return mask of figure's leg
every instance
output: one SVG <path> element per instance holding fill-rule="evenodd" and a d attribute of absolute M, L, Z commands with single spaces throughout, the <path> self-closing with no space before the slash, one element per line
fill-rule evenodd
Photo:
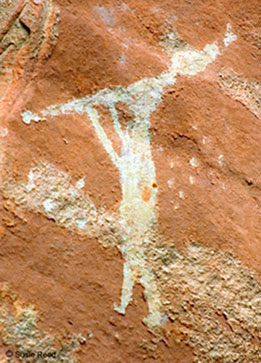
<path fill-rule="evenodd" d="M 126 308 L 128 305 L 132 300 L 132 292 L 134 283 L 134 279 L 133 272 L 131 268 L 131 264 L 128 260 L 124 263 L 124 267 L 123 272 L 124 270 L 123 283 L 121 297 L 121 304 L 122 305 L 118 306 L 114 303 L 114 310 L 124 315 L 125 313 Z"/>
<path fill-rule="evenodd" d="M 161 308 L 160 296 L 158 292 L 153 272 L 146 268 L 142 271 L 142 275 L 140 281 L 144 287 L 145 291 L 144 292 L 148 303 L 149 313 L 147 317 L 143 319 L 143 321 L 149 328 L 154 327 L 160 325 L 161 319 L 160 306 Z"/>

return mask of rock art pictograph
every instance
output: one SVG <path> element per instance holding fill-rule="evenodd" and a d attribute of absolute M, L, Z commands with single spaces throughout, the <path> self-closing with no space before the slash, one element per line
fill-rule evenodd
<path fill-rule="evenodd" d="M 175 51 L 172 57 L 170 68 L 161 74 L 152 78 L 144 79 L 131 85 L 126 88 L 118 87 L 103 90 L 92 96 L 71 101 L 67 103 L 50 106 L 36 114 L 26 111 L 22 114 L 23 123 L 29 124 L 33 121 L 37 122 L 51 118 L 61 114 L 68 114 L 75 112 L 90 120 L 104 148 L 110 156 L 113 163 L 119 170 L 122 189 L 122 200 L 120 208 L 120 224 L 123 231 L 120 249 L 125 260 L 124 269 L 124 278 L 120 306 L 114 305 L 117 311 L 124 314 L 126 308 L 132 299 L 132 291 L 135 281 L 139 280 L 144 287 L 149 309 L 149 314 L 145 321 L 150 327 L 159 325 L 162 318 L 160 296 L 157 290 L 154 275 L 146 260 L 144 246 L 149 243 L 156 224 L 157 214 L 156 205 L 157 185 L 155 168 L 151 152 L 150 139 L 150 116 L 160 103 L 166 87 L 174 84 L 178 74 L 192 76 L 204 71 L 208 65 L 214 61 L 221 52 L 217 44 L 213 43 L 200 51 L 187 46 Z M 99 114 L 95 107 L 103 106 L 109 109 L 113 121 L 114 128 L 121 141 L 121 155 L 117 154 L 99 121 Z M 125 129 L 121 125 L 116 108 L 117 102 L 127 106 L 133 114 L 133 118 Z M 231 31 L 224 40 L 226 47 L 237 38 Z"/>
<path fill-rule="evenodd" d="M 260 193 L 259 152 L 260 84 L 255 66 L 260 38 L 257 32 L 256 1 L 213 4 L 203 1 L 124 2 L 111 0 L 107 2 L 74 0 L 3 0 L 0 4 L 0 311 L 0 361 L 15 362 L 14 352 L 18 350 L 32 356 L 18 359 L 23 362 L 134 362 L 147 361 L 189 363 L 227 362 L 258 363 L 260 359 L 261 303 L 259 241 Z M 39 351 L 47 357 L 37 357 Z"/>

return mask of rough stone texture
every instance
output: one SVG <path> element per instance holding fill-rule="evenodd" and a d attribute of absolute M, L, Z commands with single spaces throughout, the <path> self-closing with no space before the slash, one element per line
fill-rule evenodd
<path fill-rule="evenodd" d="M 0 267 L 0 361 L 46 362 L 52 359 L 9 359 L 4 355 L 7 350 L 27 352 L 57 352 L 57 362 L 242 362 L 250 363 L 259 362 L 261 339 L 261 302 L 260 143 L 260 79 L 258 69 L 260 38 L 258 23 L 258 1 L 159 1 L 5 0 L 0 3 L 0 180 L 1 184 Z"/>
<path fill-rule="evenodd" d="M 7 347 L 10 346 L 10 350 L 15 346 L 18 352 L 15 356 L 23 361 L 42 361 L 47 360 L 53 362 L 57 361 L 68 362 L 76 362 L 77 360 L 73 354 L 73 352 L 79 349 L 80 344 L 85 343 L 85 338 L 80 335 L 78 336 L 74 335 L 68 342 L 65 337 L 61 347 L 57 347 L 54 337 L 40 331 L 37 327 L 37 312 L 35 311 L 33 306 L 28 306 L 9 289 L 8 285 L 4 283 L 0 289 L 1 308 L 0 313 L 1 333 L 3 342 Z M 1 362 L 8 362 L 13 361 L 14 357 L 9 357 L 2 353 Z"/>

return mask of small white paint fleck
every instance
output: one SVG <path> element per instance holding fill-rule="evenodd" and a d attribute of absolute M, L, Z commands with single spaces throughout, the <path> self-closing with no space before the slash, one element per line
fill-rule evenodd
<path fill-rule="evenodd" d="M 80 179 L 79 179 L 76 184 L 76 188 L 78 189 L 82 189 L 85 185 L 85 182 L 84 177 Z"/>
<path fill-rule="evenodd" d="M 191 166 L 196 168 L 197 166 L 198 168 L 199 164 L 195 157 L 192 157 L 190 160 L 190 162 Z"/>
<path fill-rule="evenodd" d="M 223 166 L 224 163 L 223 158 L 224 157 L 221 153 L 221 155 L 219 155 L 218 160 L 219 165 L 222 166 Z"/>
<path fill-rule="evenodd" d="M 179 191 L 179 196 L 181 199 L 185 199 L 185 196 L 183 191 Z"/>
<path fill-rule="evenodd" d="M 94 6 L 93 9 L 102 19 L 109 27 L 113 27 L 115 24 L 115 18 L 113 12 L 114 12 L 113 8 L 107 9 L 105 7 L 101 6 Z"/>
<path fill-rule="evenodd" d="M 237 36 L 231 31 L 231 25 L 229 24 L 227 24 L 227 26 L 224 40 L 223 40 L 225 47 L 228 47 L 230 43 L 231 43 L 237 40 Z"/>
<path fill-rule="evenodd" d="M 122 64 L 124 64 L 126 59 L 125 54 L 123 54 L 120 59 L 119 62 Z"/>
<path fill-rule="evenodd" d="M 77 225 L 79 229 L 84 229 L 86 226 L 87 221 L 86 218 L 79 218 L 77 221 Z"/>
<path fill-rule="evenodd" d="M 179 205 L 177 203 L 174 207 L 174 211 L 175 210 L 179 209 Z"/>
<path fill-rule="evenodd" d="M 29 192 L 35 188 L 34 179 L 34 174 L 32 170 L 30 170 L 28 177 L 28 183 L 26 187 L 26 192 Z"/>
<path fill-rule="evenodd" d="M 8 129 L 6 128 L 2 128 L 1 126 L 0 131 L 0 137 L 4 137 L 8 135 Z"/>
<path fill-rule="evenodd" d="M 199 128 L 195 125 L 192 125 L 192 127 L 195 131 L 196 130 Z"/>
<path fill-rule="evenodd" d="M 172 170 L 174 166 L 174 162 L 170 162 L 170 167 Z"/>
<path fill-rule="evenodd" d="M 168 318 L 168 315 L 166 314 L 164 314 L 161 319 L 161 325 L 165 325 L 166 322 Z"/>
<path fill-rule="evenodd" d="M 45 211 L 46 212 L 48 213 L 52 211 L 54 207 L 53 201 L 52 200 L 48 198 L 49 199 L 46 199 L 43 203 L 43 204 Z"/>
<path fill-rule="evenodd" d="M 203 136 L 202 142 L 205 146 L 206 142 L 206 138 L 207 137 Z"/>
<path fill-rule="evenodd" d="M 23 122 L 26 124 L 30 124 L 32 120 L 33 121 L 38 122 L 42 119 L 37 115 L 35 115 L 30 111 L 25 111 L 22 115 Z"/>
<path fill-rule="evenodd" d="M 171 188 L 172 190 L 174 183 L 173 179 L 172 178 L 170 181 L 169 179 L 167 183 L 170 190 Z"/>
<path fill-rule="evenodd" d="M 123 3 L 119 6 L 119 10 L 120 8 L 123 12 L 124 11 L 130 10 L 129 6 L 125 3 Z"/>
<path fill-rule="evenodd" d="M 93 333 L 89 333 L 88 336 L 90 338 L 94 337 L 93 336 Z"/>
<path fill-rule="evenodd" d="M 190 184 L 192 184 L 193 185 L 195 181 L 194 177 L 192 176 L 189 177 Z"/>

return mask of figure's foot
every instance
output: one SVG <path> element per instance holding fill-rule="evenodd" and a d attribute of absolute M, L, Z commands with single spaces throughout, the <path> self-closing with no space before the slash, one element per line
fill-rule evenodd
<path fill-rule="evenodd" d="M 154 312 L 156 313 L 149 313 L 143 320 L 144 324 L 145 324 L 150 328 L 152 328 L 160 325 L 161 321 L 161 316 L 159 312 Z"/>
<path fill-rule="evenodd" d="M 125 315 L 125 311 L 127 307 L 132 300 L 132 291 L 134 283 L 133 270 L 133 269 L 129 261 L 124 262 L 124 267 L 123 274 L 124 274 L 122 290 L 121 295 L 121 303 L 119 307 L 117 304 L 114 304 L 114 310 L 123 315 Z"/>
<path fill-rule="evenodd" d="M 121 306 L 123 305 L 118 306 L 115 302 L 114 305 L 114 310 L 122 315 L 125 315 L 125 307 Z"/>

